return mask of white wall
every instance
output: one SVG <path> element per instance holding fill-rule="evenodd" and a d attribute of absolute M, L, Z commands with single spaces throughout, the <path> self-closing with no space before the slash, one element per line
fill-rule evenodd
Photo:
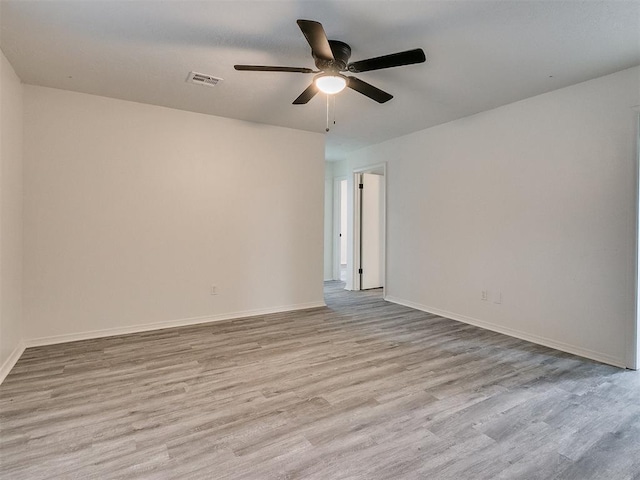
<path fill-rule="evenodd" d="M 147 105 L 39 87 L 25 85 L 25 124 L 24 285 L 26 336 L 30 345 L 176 324 L 322 305 L 323 193 L 324 137 L 319 134 L 249 123 Z M 217 285 L 219 295 L 210 295 L 211 284 Z"/>
<path fill-rule="evenodd" d="M 0 382 L 2 381 L 22 352 L 22 247 L 22 189 L 23 185 L 22 174 L 23 107 L 21 82 L 2 52 L 0 50 Z"/>
<path fill-rule="evenodd" d="M 367 148 L 348 156 L 348 169 L 388 161 L 388 234 L 386 295 L 387 299 L 617 365 L 631 364 L 634 311 L 636 147 L 636 114 L 631 107 L 640 104 L 640 69 L 636 68 L 562 89 Z M 489 301 L 481 301 L 481 290 L 489 290 Z"/>

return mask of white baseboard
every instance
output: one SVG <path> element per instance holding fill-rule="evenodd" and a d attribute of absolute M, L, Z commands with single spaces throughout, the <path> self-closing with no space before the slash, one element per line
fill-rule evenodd
<path fill-rule="evenodd" d="M 32 347 L 49 345 L 82 340 L 129 334 L 162 329 L 193 325 L 207 323 L 251 317 L 262 315 L 323 307 L 327 305 L 323 302 L 311 302 L 309 303 L 234 312 L 215 315 L 196 317 L 122 327 L 59 335 L 27 339 L 24 343 L 27 348 Z"/>
<path fill-rule="evenodd" d="M 562 342 L 506 327 L 463 315 L 458 314 L 442 310 L 392 296 L 387 295 L 384 300 L 436 315 L 465 323 L 544 346 L 607 364 L 622 368 L 626 368 L 626 363 L 623 357 L 615 357 L 605 354 Z"/>
<path fill-rule="evenodd" d="M 11 370 L 15 365 L 25 350 L 26 346 L 24 342 L 20 342 L 5 361 L 0 368 L 0 385 L 2 383 Z"/>

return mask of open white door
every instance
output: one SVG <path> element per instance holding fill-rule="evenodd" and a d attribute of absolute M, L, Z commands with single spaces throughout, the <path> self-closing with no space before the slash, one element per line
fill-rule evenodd
<path fill-rule="evenodd" d="M 364 172 L 361 177 L 361 208 L 360 217 L 361 221 L 360 238 L 360 260 L 361 276 L 360 289 L 366 289 L 379 288 L 383 286 L 383 266 L 384 222 L 383 218 L 384 206 L 384 176 Z"/>

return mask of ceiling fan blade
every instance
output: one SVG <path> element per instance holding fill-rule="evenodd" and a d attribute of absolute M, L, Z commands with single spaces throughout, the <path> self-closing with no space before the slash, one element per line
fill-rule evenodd
<path fill-rule="evenodd" d="M 328 39 L 321 23 L 315 21 L 298 19 L 297 23 L 311 47 L 312 52 L 315 56 L 324 60 L 334 60 L 334 58 Z"/>
<path fill-rule="evenodd" d="M 384 103 L 392 99 L 393 95 L 383 91 L 374 86 L 355 77 L 351 76 L 347 77 L 348 81 L 347 86 L 352 89 L 374 100 L 379 103 Z"/>
<path fill-rule="evenodd" d="M 309 102 L 319 91 L 314 82 L 312 82 L 293 102 L 294 105 L 305 104 Z"/>
<path fill-rule="evenodd" d="M 241 71 L 255 71 L 278 72 L 307 73 L 319 73 L 309 68 L 288 67 L 276 66 L 247 65 L 234 65 L 234 69 Z"/>
<path fill-rule="evenodd" d="M 372 58 L 351 63 L 347 67 L 350 72 L 357 73 L 413 64 L 425 62 L 426 58 L 424 51 L 420 49 L 407 50 L 409 51 L 400 52 L 379 57 Z"/>

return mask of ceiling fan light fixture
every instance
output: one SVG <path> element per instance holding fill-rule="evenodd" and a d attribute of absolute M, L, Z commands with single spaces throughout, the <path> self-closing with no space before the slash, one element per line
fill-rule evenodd
<path fill-rule="evenodd" d="M 345 78 L 341 75 L 336 75 L 329 74 L 325 75 L 321 75 L 315 79 L 315 83 L 318 89 L 324 93 L 329 94 L 335 94 L 341 92 L 346 86 L 347 82 Z"/>

